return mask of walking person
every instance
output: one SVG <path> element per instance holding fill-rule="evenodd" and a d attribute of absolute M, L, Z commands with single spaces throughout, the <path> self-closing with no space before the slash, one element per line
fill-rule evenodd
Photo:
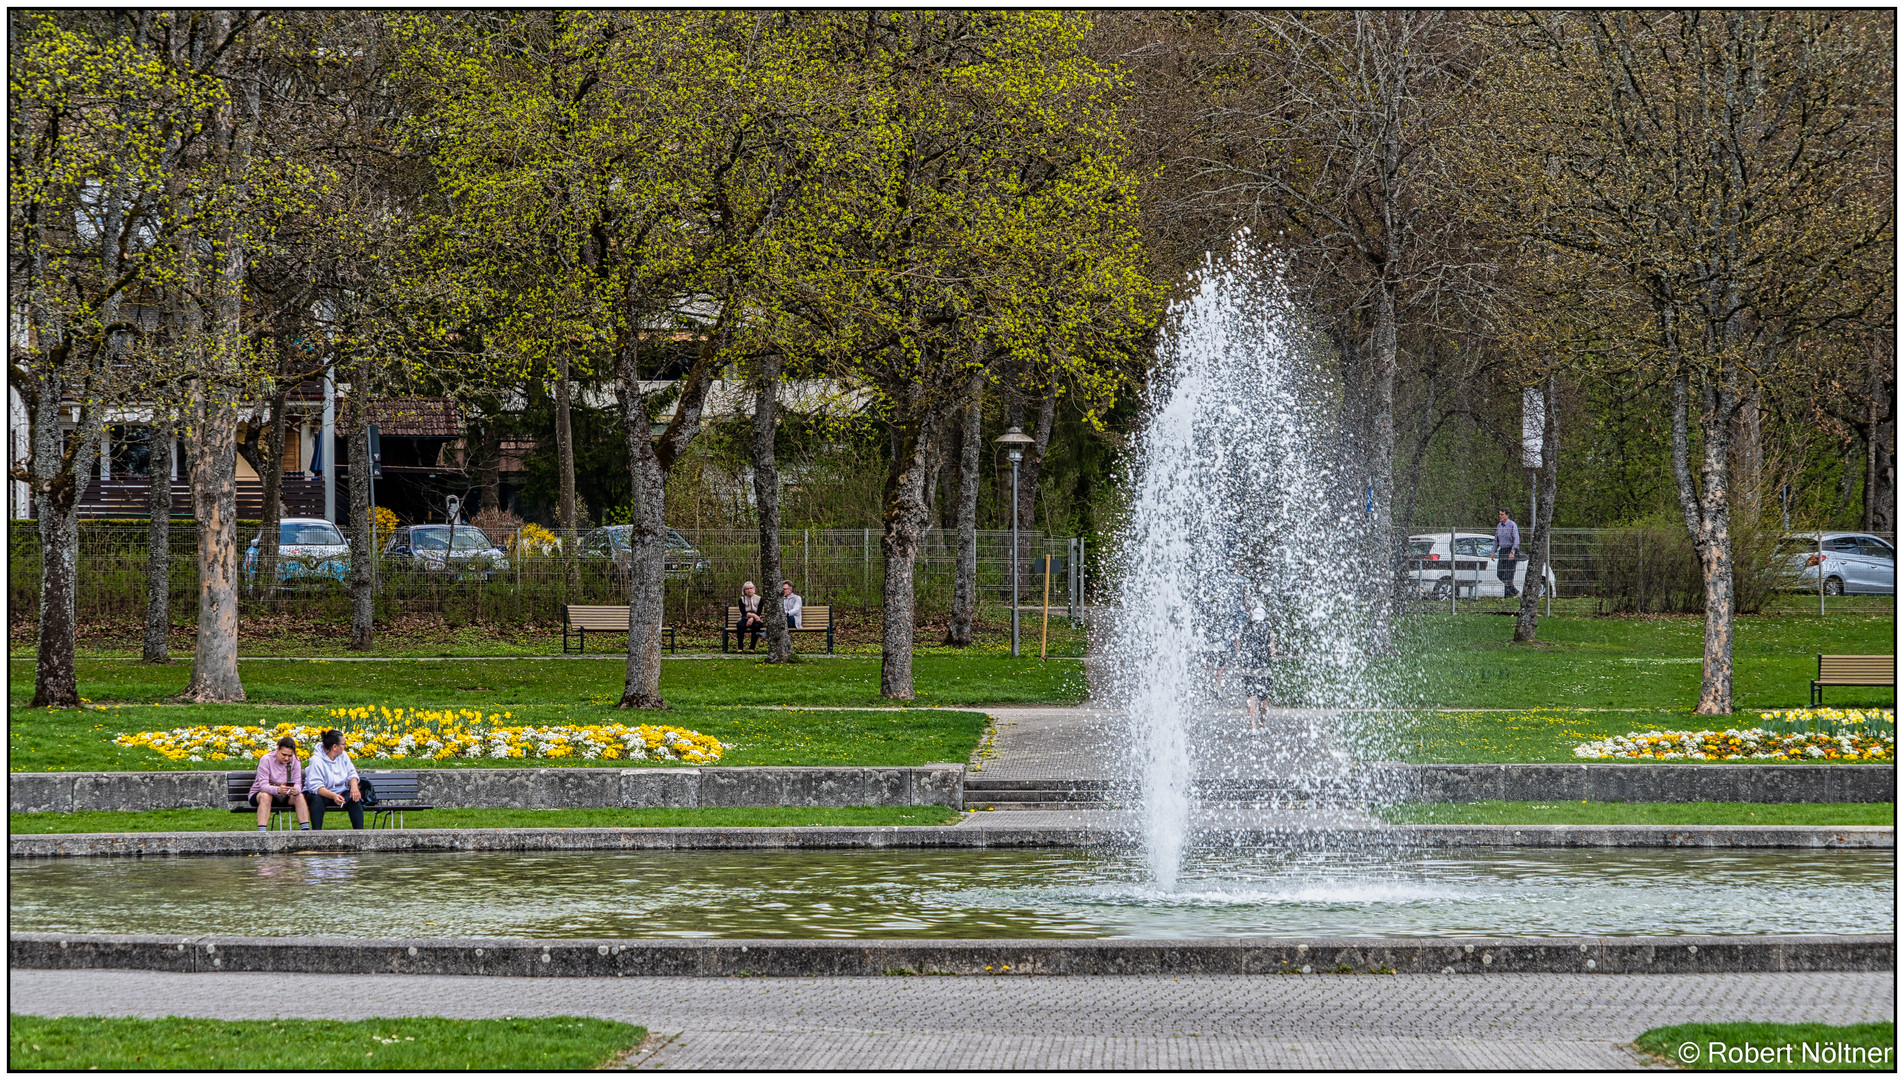
<path fill-rule="evenodd" d="M 1513 520 L 1508 510 L 1501 508 L 1495 534 L 1497 565 L 1497 576 L 1502 583 L 1505 597 L 1514 597 L 1519 594 L 1513 583 L 1517 559 L 1520 555 L 1520 536 L 1517 524 Z"/>
<path fill-rule="evenodd" d="M 754 651 L 764 632 L 764 620 L 762 612 L 763 597 L 759 595 L 753 582 L 745 581 L 737 604 L 740 611 L 736 641 L 738 645 L 744 638 L 747 642 L 745 651 Z"/>
<path fill-rule="evenodd" d="M 258 811 L 258 831 L 267 831 L 275 804 L 286 804 L 294 809 L 302 830 L 310 830 L 309 809 L 303 792 L 302 772 L 294 740 L 288 736 L 279 739 L 276 749 L 259 759 L 257 771 L 249 792 L 249 801 Z"/>
<path fill-rule="evenodd" d="M 782 580 L 781 585 L 781 601 L 789 629 L 799 629 L 801 624 L 802 600 L 799 594 L 794 592 L 793 583 L 789 580 Z"/>
<path fill-rule="evenodd" d="M 353 829 L 362 829 L 365 825 L 359 774 L 343 746 L 344 739 L 340 730 L 330 729 L 320 736 L 320 748 L 305 771 L 304 787 L 307 794 L 312 829 L 321 831 L 326 811 L 334 807 L 343 809 L 348 813 Z"/>

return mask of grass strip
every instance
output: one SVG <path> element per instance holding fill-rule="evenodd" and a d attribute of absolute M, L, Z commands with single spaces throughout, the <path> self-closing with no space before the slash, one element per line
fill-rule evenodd
<path fill-rule="evenodd" d="M 615 709 L 612 704 L 548 705 L 487 705 L 487 709 L 511 712 L 510 725 L 661 723 L 702 732 L 734 746 L 717 762 L 721 766 L 910 766 L 968 760 L 987 724 L 984 713 L 933 709 L 849 710 L 696 707 L 652 712 Z M 341 727 L 322 707 L 275 708 L 249 705 L 129 706 L 82 710 L 13 710 L 8 721 L 9 770 L 19 772 L 237 770 L 255 769 L 255 760 L 174 761 L 143 747 L 122 747 L 111 741 L 118 733 L 220 725 L 274 726 L 286 722 Z M 359 769 L 608 767 L 665 768 L 678 766 L 656 762 L 575 758 L 455 758 L 438 761 L 413 758 L 355 760 Z M 441 707 L 441 703 L 415 696 L 389 698 L 389 703 Z"/>
<path fill-rule="evenodd" d="M 175 1017 L 158 1018 L 43 1017 L 9 1014 L 9 1069 L 14 1070 L 459 1070 L 581 1070 L 601 1067 L 643 1041 L 646 1029 L 626 1023 L 574 1016 L 472 1020 L 425 1017 L 349 1021 L 315 1020 L 238 1021 Z"/>
<path fill-rule="evenodd" d="M 1383 809 L 1380 816 L 1394 824 L 1559 825 L 1738 825 L 1895 826 L 1895 803 L 1782 804 L 1697 802 L 1681 803 L 1544 802 L 1489 801 L 1466 803 L 1404 804 Z"/>
<path fill-rule="evenodd" d="M 496 809 L 442 809 L 407 815 L 405 825 L 411 828 L 570 828 L 593 827 L 642 828 L 948 825 L 959 820 L 959 812 L 940 806 L 859 807 L 759 807 L 675 809 L 661 808 L 614 808 L 555 810 Z M 145 811 L 9 812 L 9 831 L 14 834 L 137 832 L 200 832 L 255 831 L 255 817 L 221 811 L 178 809 Z M 326 831 L 349 828 L 348 817 L 336 810 L 326 813 Z"/>
<path fill-rule="evenodd" d="M 1895 1023 L 1886 1022 L 1845 1025 L 1736 1022 L 1683 1024 L 1649 1029 L 1634 1042 L 1640 1050 L 1686 1068 L 1704 1070 L 1857 1071 L 1870 1070 L 1895 1071 Z"/>

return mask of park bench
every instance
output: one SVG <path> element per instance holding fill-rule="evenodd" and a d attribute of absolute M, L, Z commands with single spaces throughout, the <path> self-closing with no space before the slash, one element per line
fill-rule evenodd
<path fill-rule="evenodd" d="M 576 652 L 585 652 L 586 633 L 590 631 L 618 633 L 625 638 L 629 630 L 629 605 L 575 605 L 562 605 L 563 625 L 563 652 L 569 652 L 568 644 L 571 631 L 575 632 L 577 644 Z M 666 637 L 666 647 L 670 653 L 676 650 L 675 628 L 665 625 L 658 628 Z"/>
<path fill-rule="evenodd" d="M 1818 654 L 1818 677 L 1811 682 L 1811 706 L 1821 706 L 1823 688 L 1827 686 L 1895 686 L 1895 655 L 1836 655 Z"/>
<path fill-rule="evenodd" d="M 380 819 L 384 827 L 403 827 L 403 812 L 435 809 L 420 801 L 418 772 L 414 771 L 381 771 L 359 770 L 359 777 L 373 785 L 378 802 L 364 807 L 369 828 L 376 828 Z M 249 802 L 249 789 L 255 777 L 255 771 L 239 772 L 226 772 L 228 798 L 231 813 L 255 814 L 256 810 Z M 272 823 L 287 830 L 295 828 L 295 810 L 284 796 L 274 796 Z M 327 817 L 345 814 L 341 807 L 333 806 L 325 812 Z M 306 791 L 306 800 L 320 797 Z"/>
<path fill-rule="evenodd" d="M 826 652 L 834 653 L 834 636 L 829 605 L 803 605 L 801 616 L 802 626 L 789 628 L 789 634 L 824 634 L 826 639 Z M 738 605 L 729 605 L 722 633 L 722 653 L 728 652 L 729 634 L 733 635 L 735 648 L 739 649 L 740 631 L 740 609 Z M 777 612 L 769 612 L 769 617 Z"/>

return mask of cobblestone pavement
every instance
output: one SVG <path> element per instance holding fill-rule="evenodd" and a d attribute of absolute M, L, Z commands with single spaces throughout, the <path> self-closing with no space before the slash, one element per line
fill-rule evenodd
<path fill-rule="evenodd" d="M 1891 973 L 1748 974 L 1744 975 L 1166 976 L 963 978 L 619 979 L 299 975 L 295 992 L 280 975 L 12 970 L 9 1010 L 32 1015 L 179 1015 L 223 1018 L 590 1015 L 642 1024 L 654 1035 L 626 1064 L 639 1068 L 701 1069 L 1282 1068 L 1605 1069 L 1644 1065 L 1625 1045 L 1650 1026 L 1720 1020 L 1864 1022 L 1891 1018 L 1896 1004 Z"/>

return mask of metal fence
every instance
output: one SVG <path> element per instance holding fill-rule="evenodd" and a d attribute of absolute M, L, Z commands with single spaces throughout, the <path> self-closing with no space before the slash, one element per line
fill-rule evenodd
<path fill-rule="evenodd" d="M 388 555 L 377 559 L 373 600 L 378 616 L 441 613 L 455 622 L 552 624 L 564 603 L 626 603 L 627 579 L 615 559 L 583 554 L 581 542 L 592 529 L 569 534 L 532 527 L 528 530 L 485 531 L 508 557 L 479 565 L 453 563 L 449 570 L 422 568 Z M 787 529 L 782 531 L 781 571 L 807 602 L 845 609 L 877 609 L 883 598 L 885 564 L 878 529 Z M 670 551 L 665 587 L 667 609 L 692 624 L 722 618 L 745 580 L 756 580 L 764 594 L 778 593 L 760 578 L 757 530 L 689 530 L 679 530 L 693 552 Z M 120 619 L 143 612 L 146 599 L 147 531 L 144 525 L 115 522 L 82 525 L 75 606 L 81 620 Z M 1084 573 L 1085 540 L 1020 532 L 1019 583 L 1022 605 L 1037 605 L 1048 593 L 1054 614 L 1075 615 L 1090 584 Z M 265 589 L 255 574 L 241 573 L 241 600 L 254 614 L 278 612 L 336 616 L 348 613 L 347 558 L 325 564 L 285 560 L 283 585 Z M 949 611 L 956 568 L 957 534 L 934 528 L 923 536 L 914 565 L 915 602 L 922 613 Z M 15 522 L 9 540 L 9 600 L 16 619 L 36 613 L 41 573 L 38 538 L 31 525 Z M 981 602 L 1009 604 L 1012 564 L 1010 531 L 981 531 L 978 535 L 978 586 Z M 188 523 L 173 526 L 169 576 L 173 610 L 182 616 L 195 607 L 197 590 L 196 534 Z M 240 533 L 240 566 L 256 529 Z"/>

